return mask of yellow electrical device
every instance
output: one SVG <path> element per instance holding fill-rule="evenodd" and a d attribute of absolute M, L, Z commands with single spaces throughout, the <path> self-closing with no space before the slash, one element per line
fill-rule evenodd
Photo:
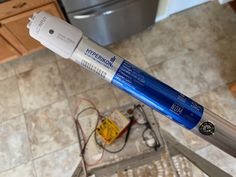
<path fill-rule="evenodd" d="M 115 141 L 126 128 L 129 124 L 130 120 L 123 115 L 120 111 L 116 110 L 115 111 L 114 110 L 110 116 L 105 118 L 97 128 L 96 130 L 97 134 L 99 134 L 105 142 L 106 144 L 110 144 Z"/>

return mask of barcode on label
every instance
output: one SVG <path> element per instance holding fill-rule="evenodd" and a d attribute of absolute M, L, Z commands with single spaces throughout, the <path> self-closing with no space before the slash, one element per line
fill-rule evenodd
<path fill-rule="evenodd" d="M 95 73 L 99 76 L 103 78 L 104 80 L 106 76 L 108 74 L 99 68 L 90 63 L 85 60 L 82 59 L 81 64 L 81 65 L 89 70 L 90 70 Z"/>

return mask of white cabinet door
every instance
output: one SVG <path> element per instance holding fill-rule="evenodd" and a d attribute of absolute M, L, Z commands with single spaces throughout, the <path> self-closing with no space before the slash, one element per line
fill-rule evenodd
<path fill-rule="evenodd" d="M 209 0 L 170 0 L 169 7 L 169 13 L 171 14 L 182 11 L 183 10 L 187 9 L 200 4 L 207 2 Z"/>
<path fill-rule="evenodd" d="M 170 15 L 184 10 L 201 4 L 210 1 L 208 0 L 159 0 L 159 5 L 157 15 L 156 21 L 159 21 L 169 16 Z"/>

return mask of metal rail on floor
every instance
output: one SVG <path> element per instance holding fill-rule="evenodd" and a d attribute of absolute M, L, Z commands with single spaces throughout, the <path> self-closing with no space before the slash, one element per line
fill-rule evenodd
<path fill-rule="evenodd" d="M 222 170 L 218 167 L 208 161 L 202 157 L 191 150 L 180 143 L 170 134 L 163 130 L 162 133 L 162 134 L 164 138 L 167 143 L 168 147 L 174 148 L 177 151 L 184 156 L 195 165 L 210 177 L 232 177 L 231 175 Z"/>

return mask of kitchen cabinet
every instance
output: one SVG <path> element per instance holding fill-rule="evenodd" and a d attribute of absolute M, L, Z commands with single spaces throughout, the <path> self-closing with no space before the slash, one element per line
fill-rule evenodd
<path fill-rule="evenodd" d="M 232 1 L 229 3 L 235 12 L 236 14 L 236 0 Z"/>
<path fill-rule="evenodd" d="M 12 44 L 8 43 L 9 42 L 5 40 L 1 34 L 0 35 L 0 62 L 2 62 L 1 60 L 3 59 L 4 61 L 8 61 L 15 58 L 20 56 L 20 55 L 16 49 L 12 46 L 10 45 Z"/>
<path fill-rule="evenodd" d="M 33 52 L 43 48 L 43 46 L 38 42 L 30 37 L 28 32 L 27 25 L 29 17 L 31 17 L 34 12 L 45 11 L 50 13 L 56 16 L 63 18 L 63 16 L 56 2 L 57 1 L 41 0 L 38 1 L 30 0 L 21 1 L 17 0 L 10 1 L 5 2 L 7 3 L 0 4 L 0 18 L 0 28 L 1 42 L 0 49 L 1 53 L 8 49 L 9 54 L 0 54 L 0 63 L 8 61 L 12 59 L 16 59 L 17 57 L 26 55 Z M 2 4 L 4 8 L 8 7 L 10 9 L 2 9 Z M 13 10 L 16 9 L 16 12 Z"/>

